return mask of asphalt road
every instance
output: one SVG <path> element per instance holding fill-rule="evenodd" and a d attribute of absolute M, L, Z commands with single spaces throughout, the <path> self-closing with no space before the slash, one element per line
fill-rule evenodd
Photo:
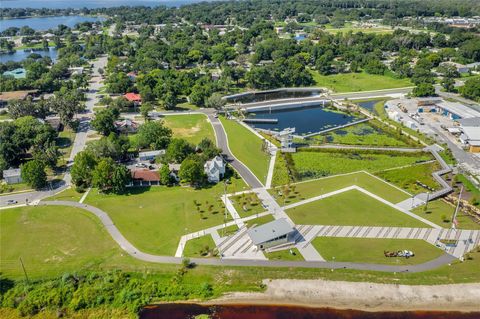
<path fill-rule="evenodd" d="M 190 259 L 193 263 L 201 265 L 230 266 L 259 267 L 290 267 L 336 269 L 350 269 L 370 271 L 393 272 L 409 272 L 413 273 L 427 271 L 452 262 L 457 259 L 447 254 L 444 254 L 438 258 L 422 264 L 407 266 L 403 266 L 372 264 L 342 262 L 298 261 L 286 261 L 254 260 L 240 259 L 192 258 Z M 141 251 L 134 246 L 123 236 L 107 213 L 95 207 L 89 205 L 76 202 L 66 201 L 47 201 L 38 203 L 41 206 L 68 206 L 83 209 L 95 215 L 101 222 L 111 236 L 123 250 L 133 257 L 142 261 L 158 263 L 169 263 L 180 264 L 183 258 L 178 257 L 154 255 L 145 253 Z"/>
<path fill-rule="evenodd" d="M 203 110 L 202 112 L 207 115 L 214 129 L 217 141 L 217 145 L 223 152 L 227 161 L 238 173 L 250 187 L 254 188 L 260 188 L 265 186 L 261 183 L 258 179 L 242 162 L 235 158 L 235 157 L 231 152 L 228 145 L 228 139 L 225 131 L 219 119 L 214 117 L 214 110 Z"/>

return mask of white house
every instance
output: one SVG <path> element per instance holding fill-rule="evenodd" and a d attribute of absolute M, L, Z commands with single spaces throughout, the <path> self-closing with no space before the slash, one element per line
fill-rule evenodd
<path fill-rule="evenodd" d="M 209 182 L 214 183 L 218 183 L 225 173 L 225 164 L 221 156 L 217 156 L 211 160 L 206 162 L 204 166 L 204 170 L 207 175 L 208 179 Z"/>
<path fill-rule="evenodd" d="M 139 160 L 142 161 L 151 161 L 156 159 L 157 157 L 165 155 L 165 150 L 155 150 L 151 151 L 139 152 Z"/>
<path fill-rule="evenodd" d="M 16 168 L 16 169 L 11 168 L 7 170 L 4 170 L 3 173 L 3 177 L 6 183 L 9 184 L 14 184 L 21 183 L 22 181 L 21 174 L 21 170 L 20 168 Z"/>

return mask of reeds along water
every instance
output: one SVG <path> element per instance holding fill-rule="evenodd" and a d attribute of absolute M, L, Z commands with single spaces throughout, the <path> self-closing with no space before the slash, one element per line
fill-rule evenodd
<path fill-rule="evenodd" d="M 189 319 L 203 314 L 210 316 L 204 318 L 219 319 L 476 319 L 480 318 L 480 312 L 472 313 L 450 312 L 409 311 L 401 312 L 369 312 L 354 310 L 340 310 L 328 308 L 315 308 L 295 306 L 273 305 L 206 305 L 179 303 L 181 304 L 168 304 L 154 305 L 143 308 L 140 313 L 140 319 Z"/>

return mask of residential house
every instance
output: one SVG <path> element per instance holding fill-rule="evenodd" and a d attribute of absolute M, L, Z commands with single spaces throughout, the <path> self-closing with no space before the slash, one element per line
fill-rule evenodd
<path fill-rule="evenodd" d="M 10 76 L 15 78 L 16 79 L 22 79 L 26 78 L 26 73 L 27 73 L 25 69 L 23 68 L 19 68 L 9 71 L 5 71 L 3 74 L 3 76 Z"/>
<path fill-rule="evenodd" d="M 138 123 L 135 122 L 129 119 L 125 119 L 123 120 L 117 121 L 114 123 L 117 130 L 118 131 L 121 133 L 127 134 L 136 133 L 138 129 Z"/>
<path fill-rule="evenodd" d="M 17 184 L 22 182 L 21 173 L 21 169 L 19 168 L 11 168 L 7 170 L 3 170 L 3 178 L 7 184 Z"/>
<path fill-rule="evenodd" d="M 123 96 L 129 101 L 132 102 L 136 105 L 137 105 L 141 104 L 142 100 L 140 94 L 129 92 L 131 93 L 127 93 Z"/>
<path fill-rule="evenodd" d="M 207 175 L 208 181 L 212 183 L 218 183 L 223 177 L 225 173 L 225 164 L 222 157 L 218 156 L 217 156 L 211 160 L 207 161 L 204 165 L 204 170 Z"/>
<path fill-rule="evenodd" d="M 140 182 L 143 184 L 154 185 L 158 185 L 160 181 L 160 178 L 159 173 L 160 172 L 147 169 L 138 169 L 134 170 L 131 170 L 131 174 L 133 182 Z"/>
<path fill-rule="evenodd" d="M 139 152 L 139 160 L 142 161 L 152 161 L 156 159 L 156 158 L 165 154 L 165 150 L 155 150 L 151 151 Z"/>
<path fill-rule="evenodd" d="M 37 92 L 37 90 L 28 90 L 26 91 L 14 91 L 4 92 L 0 93 L 0 108 L 5 107 L 8 103 L 9 101 L 14 100 L 24 100 L 29 96 Z"/>
<path fill-rule="evenodd" d="M 469 73 L 470 69 L 470 68 L 465 65 L 453 62 L 443 62 L 439 65 L 446 66 L 452 66 L 461 74 L 465 74 Z"/>

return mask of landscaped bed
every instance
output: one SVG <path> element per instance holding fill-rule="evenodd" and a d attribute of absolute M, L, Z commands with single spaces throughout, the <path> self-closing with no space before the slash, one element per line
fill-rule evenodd
<path fill-rule="evenodd" d="M 225 223 L 224 206 L 220 199 L 225 189 L 223 183 L 198 190 L 188 187 L 166 187 L 162 186 L 154 187 L 129 188 L 126 195 L 100 194 L 94 188 L 87 197 L 86 202 L 107 212 L 125 237 L 140 249 L 148 253 L 174 256 L 181 236 L 190 233 Z M 228 186 L 227 192 L 245 190 L 246 186 L 241 179 L 232 179 L 232 184 Z M 226 215 L 229 221 L 230 215 Z"/>
<path fill-rule="evenodd" d="M 317 178 L 323 176 L 333 175 L 363 170 L 374 172 L 380 171 L 391 168 L 400 167 L 430 160 L 432 159 L 431 154 L 422 152 L 415 153 L 371 151 L 367 150 L 346 150 L 324 149 L 306 149 L 295 153 L 291 154 L 297 174 L 297 179 L 301 180 L 311 178 Z"/>
<path fill-rule="evenodd" d="M 290 186 L 291 190 L 286 199 L 283 198 L 283 187 L 279 187 L 268 191 L 276 198 L 279 204 L 290 204 L 309 198 L 317 196 L 350 186 L 356 185 L 365 189 L 393 203 L 397 203 L 402 201 L 411 197 L 411 195 L 365 172 L 355 172 L 355 173 L 326 177 L 314 180 L 303 182 L 293 184 Z"/>
<path fill-rule="evenodd" d="M 431 227 L 374 198 L 357 190 L 350 190 L 345 192 L 288 209 L 286 212 L 296 224 L 307 225 L 330 225 L 353 226 L 381 226 L 404 227 Z"/>
<path fill-rule="evenodd" d="M 424 205 L 415 208 L 412 212 L 419 216 L 424 218 L 444 228 L 452 228 L 452 218 L 456 207 L 452 205 L 441 199 L 438 199 L 433 201 L 429 202 L 426 211 Z M 480 229 L 480 224 L 476 223 L 471 217 L 459 210 L 457 215 L 457 219 L 458 223 L 457 228 L 462 229 Z"/>
<path fill-rule="evenodd" d="M 268 253 L 266 252 L 264 253 L 267 259 L 272 260 L 294 261 L 303 261 L 304 259 L 300 252 L 299 252 L 297 248 L 291 248 L 293 249 L 289 249 L 278 251 Z"/>
<path fill-rule="evenodd" d="M 347 262 L 370 263 L 375 264 L 406 265 L 420 264 L 441 256 L 444 252 L 440 249 L 422 240 L 406 239 L 383 239 L 361 238 L 318 237 L 312 241 L 313 246 L 316 248 L 323 258 L 329 261 Z M 415 256 L 410 258 L 400 257 L 385 257 L 384 251 L 396 252 L 401 250 L 408 250 L 413 252 Z"/>
<path fill-rule="evenodd" d="M 232 200 L 233 205 L 240 216 L 241 217 L 247 217 L 252 215 L 261 213 L 265 210 L 261 204 L 261 202 L 256 193 L 245 193 L 238 195 L 230 197 L 231 202 Z"/>
<path fill-rule="evenodd" d="M 187 241 L 183 252 L 183 256 L 190 257 L 216 257 L 216 246 L 211 235 L 206 235 L 201 237 L 195 238 Z"/>

